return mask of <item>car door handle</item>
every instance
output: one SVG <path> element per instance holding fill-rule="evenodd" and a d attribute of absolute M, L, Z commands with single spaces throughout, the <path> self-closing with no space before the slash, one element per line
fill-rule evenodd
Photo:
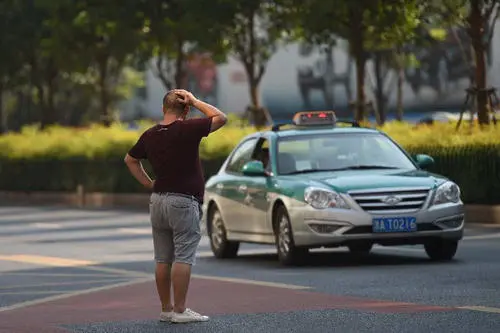
<path fill-rule="evenodd" d="M 238 191 L 240 192 L 244 192 L 247 191 L 247 186 L 245 185 L 241 185 L 238 187 Z"/>

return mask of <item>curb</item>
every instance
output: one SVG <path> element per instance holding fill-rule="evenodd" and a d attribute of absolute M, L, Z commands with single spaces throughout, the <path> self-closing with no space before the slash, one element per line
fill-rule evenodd
<path fill-rule="evenodd" d="M 121 193 L 117 194 L 103 193 L 86 193 L 79 187 L 76 192 L 16 192 L 0 191 L 0 205 L 9 205 L 14 206 L 27 205 L 59 206 L 92 209 L 111 209 L 115 208 L 148 212 L 148 207 L 150 194 L 146 193 Z M 500 205 L 465 205 L 466 224 L 500 224 Z"/>

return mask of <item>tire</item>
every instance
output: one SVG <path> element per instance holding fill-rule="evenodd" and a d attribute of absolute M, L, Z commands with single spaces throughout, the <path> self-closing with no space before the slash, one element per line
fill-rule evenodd
<path fill-rule="evenodd" d="M 452 260 L 455 255 L 457 251 L 458 245 L 458 240 L 451 240 L 439 239 L 435 240 L 429 242 L 424 245 L 425 250 L 430 259 L 436 261 L 448 261 Z"/>
<path fill-rule="evenodd" d="M 208 221 L 209 228 L 207 228 L 211 249 L 215 257 L 220 259 L 227 258 L 232 258 L 236 257 L 239 249 L 239 242 L 235 242 L 227 240 L 227 235 L 224 223 L 222 216 L 217 207 L 210 213 Z"/>
<path fill-rule="evenodd" d="M 275 217 L 276 228 L 275 229 L 276 244 L 279 262 L 285 266 L 299 265 L 305 263 L 305 259 L 307 258 L 308 250 L 307 248 L 296 247 L 294 242 L 290 219 L 286 209 L 284 206 L 280 206 L 277 210 Z"/>
<path fill-rule="evenodd" d="M 373 244 L 368 242 L 361 242 L 359 243 L 355 243 L 348 245 L 348 248 L 351 253 L 357 255 L 365 255 L 369 254 L 373 246 Z"/>

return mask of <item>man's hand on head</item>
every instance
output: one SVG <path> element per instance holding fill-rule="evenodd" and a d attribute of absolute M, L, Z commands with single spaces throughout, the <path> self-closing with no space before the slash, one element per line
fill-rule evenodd
<path fill-rule="evenodd" d="M 174 89 L 175 94 L 178 96 L 179 96 L 178 101 L 184 104 L 189 106 L 193 106 L 197 100 L 195 96 L 190 92 L 183 89 Z"/>

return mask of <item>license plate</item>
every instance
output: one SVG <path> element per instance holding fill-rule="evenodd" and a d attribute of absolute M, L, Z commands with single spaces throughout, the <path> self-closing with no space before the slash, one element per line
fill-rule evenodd
<path fill-rule="evenodd" d="M 400 232 L 413 232 L 417 231 L 416 217 L 392 217 L 390 218 L 374 218 L 372 224 L 372 228 L 373 232 L 380 233 L 389 232 L 387 233 Z"/>

